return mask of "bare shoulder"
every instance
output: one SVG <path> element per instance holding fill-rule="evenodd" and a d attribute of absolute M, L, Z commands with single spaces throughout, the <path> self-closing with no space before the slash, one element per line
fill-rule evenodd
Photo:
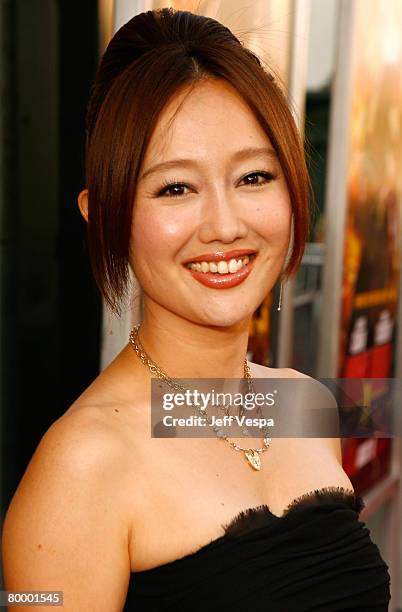
<path fill-rule="evenodd" d="M 109 418 L 109 412 L 103 412 L 98 406 L 84 405 L 82 407 L 76 406 L 76 410 L 67 412 L 53 423 L 45 433 L 40 441 L 31 461 L 32 465 L 39 458 L 43 461 L 49 458 L 58 459 L 58 465 L 67 469 L 74 469 L 74 473 L 86 477 L 93 477 L 102 476 L 104 483 L 108 472 L 113 472 L 121 463 L 124 458 L 125 446 L 118 422 Z"/>
<path fill-rule="evenodd" d="M 286 371 L 289 378 L 307 378 L 312 379 L 312 377 L 300 371 L 290 368 L 285 368 L 284 370 Z"/>
<path fill-rule="evenodd" d="M 299 379 L 304 379 L 309 380 L 311 384 L 310 388 L 319 390 L 329 401 L 329 407 L 337 407 L 336 401 L 330 390 L 321 382 L 313 377 L 300 371 L 290 368 L 272 368 L 260 365 L 261 364 L 251 363 L 251 370 L 253 375 L 257 377 Z"/>
<path fill-rule="evenodd" d="M 318 380 L 310 376 L 296 370 L 288 368 L 289 370 L 295 378 L 309 378 L 319 390 L 320 396 L 325 397 L 326 407 L 333 410 L 330 412 L 335 414 L 336 420 L 338 420 L 338 405 L 334 396 L 328 387 Z M 338 436 L 333 438 L 322 438 L 323 442 L 328 445 L 331 450 L 335 455 L 337 461 L 342 467 L 342 449 L 341 440 Z M 348 487 L 353 488 L 349 479 L 348 480 Z"/>
<path fill-rule="evenodd" d="M 270 377 L 275 378 L 312 378 L 304 373 L 298 371 L 291 368 L 274 368 L 261 365 L 253 362 L 249 362 L 251 367 L 252 375 L 257 377 L 268 378 Z"/>
<path fill-rule="evenodd" d="M 290 368 L 276 368 L 264 366 L 253 362 L 249 362 L 251 366 L 252 372 L 253 375 L 261 377 L 294 378 L 308 378 L 314 380 L 312 377 L 300 371 Z"/>
<path fill-rule="evenodd" d="M 87 410 L 65 414 L 52 424 L 42 437 L 27 467 L 8 508 L 3 527 L 4 581 L 8 590 L 56 590 L 64 590 L 64 610 L 78 611 L 90 609 L 116 611 L 122 608 L 126 596 L 130 564 L 127 549 L 129 537 L 119 477 L 123 463 L 120 438 L 99 415 L 97 410 Z"/>
<path fill-rule="evenodd" d="M 292 368 L 272 368 L 250 362 L 252 375 L 257 377 L 266 378 L 273 377 L 271 378 L 309 379 L 313 385 L 326 400 L 326 406 L 336 411 L 338 406 L 335 398 L 330 390 L 322 383 L 309 375 Z M 327 445 L 334 454 L 338 463 L 342 466 L 342 449 L 340 437 L 335 437 L 333 438 L 322 438 L 323 443 Z"/>
<path fill-rule="evenodd" d="M 251 369 L 251 374 L 258 378 L 294 378 L 296 370 L 292 370 L 291 368 L 271 368 L 264 366 L 259 363 L 249 362 Z"/>

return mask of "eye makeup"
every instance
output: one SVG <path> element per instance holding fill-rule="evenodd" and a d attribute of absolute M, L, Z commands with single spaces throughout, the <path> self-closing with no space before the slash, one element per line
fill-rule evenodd
<path fill-rule="evenodd" d="M 192 189 L 191 185 L 173 178 L 171 179 L 166 179 L 162 182 L 162 186 L 157 189 L 152 195 L 154 197 L 161 197 L 176 198 L 188 195 L 187 193 L 176 193 L 169 195 L 166 194 L 172 189 Z M 257 187 L 261 187 L 273 181 L 277 178 L 277 173 L 269 172 L 262 170 L 256 170 L 248 173 L 240 179 L 240 183 L 246 179 L 253 177 L 262 177 L 262 182 L 247 183 L 243 186 Z"/>

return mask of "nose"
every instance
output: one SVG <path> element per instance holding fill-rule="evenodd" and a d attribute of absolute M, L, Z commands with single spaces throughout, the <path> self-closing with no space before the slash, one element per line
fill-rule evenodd
<path fill-rule="evenodd" d="M 215 241 L 223 243 L 233 243 L 236 239 L 246 237 L 248 232 L 248 226 L 243 217 L 244 212 L 239 208 L 240 204 L 236 202 L 234 197 L 232 197 L 223 190 L 212 190 L 207 194 L 202 208 L 201 221 L 199 227 L 199 238 L 201 242 L 207 243 Z"/>

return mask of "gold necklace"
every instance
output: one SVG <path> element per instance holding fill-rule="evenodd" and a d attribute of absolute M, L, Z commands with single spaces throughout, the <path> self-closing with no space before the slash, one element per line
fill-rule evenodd
<path fill-rule="evenodd" d="M 156 377 L 164 381 L 172 388 L 179 390 L 186 391 L 184 387 L 175 382 L 154 362 L 151 359 L 144 349 L 139 339 L 138 335 L 140 323 L 131 330 L 129 338 L 135 352 L 140 359 Z M 213 431 L 221 431 L 222 433 L 217 435 L 219 438 L 227 441 L 232 448 L 237 451 L 242 451 L 247 462 L 255 470 L 261 470 L 261 463 L 260 454 L 268 448 L 272 438 L 265 436 L 263 439 L 264 446 L 256 449 L 250 448 L 244 448 L 231 441 L 225 436 L 222 431 L 215 427 Z M 253 392 L 252 379 L 251 373 L 246 357 L 244 363 L 244 378 L 247 380 L 250 392 Z M 203 413 L 205 416 L 205 409 Z"/>

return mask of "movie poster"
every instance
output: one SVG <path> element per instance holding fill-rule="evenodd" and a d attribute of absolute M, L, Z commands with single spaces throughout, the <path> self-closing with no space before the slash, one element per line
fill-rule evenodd
<path fill-rule="evenodd" d="M 348 188 L 345 232 L 340 365 L 340 377 L 353 377 L 384 378 L 392 375 L 393 355 L 399 283 L 402 186 L 402 47 L 400 33 L 402 18 L 402 2 L 371 0 L 369 12 L 365 0 L 358 0 L 356 4 L 355 29 L 352 63 L 352 100 L 348 152 Z"/>
<path fill-rule="evenodd" d="M 339 378 L 388 378 L 393 376 L 399 284 L 402 188 L 402 41 L 400 31 L 402 20 L 402 3 L 398 0 L 370 0 L 370 11 L 365 0 L 356 0 L 352 52 L 350 60 L 352 80 L 351 109 L 348 138 L 348 167 L 340 347 L 339 358 Z M 361 484 L 366 488 L 379 478 L 383 470 L 378 468 L 379 463 L 386 465 L 382 458 L 389 457 L 391 439 L 379 439 L 367 441 L 344 440 L 346 465 L 349 476 L 360 473 Z M 374 471 L 371 478 L 367 473 L 371 466 Z M 371 395 L 375 396 L 375 389 L 371 389 Z"/>

